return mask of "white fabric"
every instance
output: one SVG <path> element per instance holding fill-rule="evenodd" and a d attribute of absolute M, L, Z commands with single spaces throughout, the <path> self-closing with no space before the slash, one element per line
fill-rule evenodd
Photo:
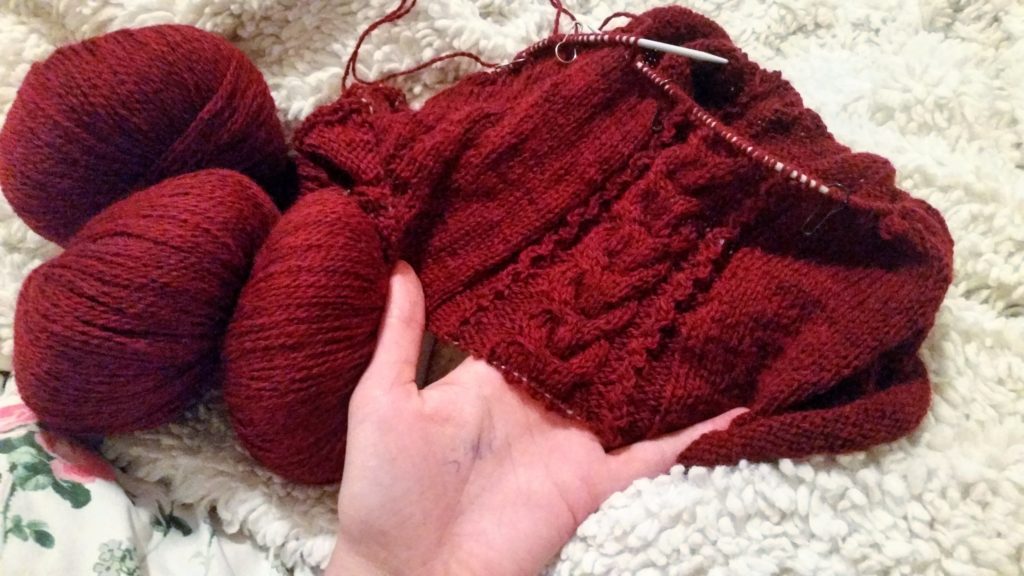
<path fill-rule="evenodd" d="M 301 565 L 290 571 L 273 552 L 262 549 L 240 532 L 226 533 L 217 517 L 201 506 L 191 506 L 172 501 L 163 486 L 116 472 L 109 462 L 84 446 L 41 431 L 32 412 L 21 403 L 12 385 L 0 393 L 0 574 L 19 575 L 171 576 L 311 576 L 313 569 Z"/>
<path fill-rule="evenodd" d="M 956 242 L 955 280 L 923 353 L 933 378 L 934 404 L 921 430 L 904 440 L 858 455 L 715 469 L 674 469 L 670 475 L 636 483 L 587 520 L 550 570 L 556 574 L 955 574 L 1024 574 L 1024 165 L 1024 5 L 1014 0 L 963 2 L 959 0 L 698 0 L 687 4 L 717 20 L 761 65 L 782 70 L 843 143 L 887 156 L 898 167 L 902 185 L 943 212 Z M 119 1 L 23 0 L 0 14 L 0 106 L 6 108 L 29 61 L 44 57 L 54 44 L 122 27 L 173 21 L 197 24 L 235 39 L 265 72 L 284 119 L 290 126 L 337 95 L 342 69 L 356 33 L 394 2 L 332 2 L 312 0 L 159 0 Z M 289 487 L 260 472 L 234 444 L 220 414 L 210 411 L 159 431 L 108 441 L 105 452 L 137 477 L 166 482 L 175 500 L 215 508 L 228 530 L 240 530 L 279 553 L 285 563 L 322 564 L 329 555 L 334 512 L 332 490 Z M 499 61 L 547 33 L 553 13 L 545 0 L 429 0 L 396 25 L 383 28 L 369 39 L 361 62 L 366 78 L 401 69 L 451 49 L 470 50 Z M 14 297 L 26 272 L 53 252 L 0 202 L 0 364 L 9 364 Z M 642 10 L 654 1 L 568 0 L 569 7 L 592 24 L 617 9 Z M 472 65 L 442 65 L 400 83 L 419 99 Z"/>

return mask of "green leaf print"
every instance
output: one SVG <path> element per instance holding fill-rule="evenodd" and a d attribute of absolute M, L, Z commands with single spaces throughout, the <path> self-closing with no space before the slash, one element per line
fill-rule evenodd
<path fill-rule="evenodd" d="M 41 446 L 35 441 L 35 431 L 30 431 L 16 437 L 0 439 L 0 453 L 8 454 L 22 447 L 29 447 L 34 449 L 40 453 L 40 455 L 48 460 L 52 460 L 53 456 L 43 450 Z"/>
<path fill-rule="evenodd" d="M 47 529 L 48 526 L 44 522 L 36 520 L 32 520 L 25 523 L 25 527 L 30 531 L 43 530 Z"/>
<path fill-rule="evenodd" d="M 19 489 L 27 491 L 36 491 L 48 488 L 55 482 L 50 463 L 54 458 L 39 447 L 31 433 L 12 439 L 19 445 L 8 453 L 9 469 L 12 474 L 15 486 Z"/>
<path fill-rule="evenodd" d="M 55 538 L 44 522 L 32 520 L 26 522 L 18 515 L 8 516 L 11 501 L 17 491 L 38 491 L 52 488 L 54 492 L 76 509 L 86 506 L 91 500 L 91 494 L 87 488 L 80 483 L 62 480 L 54 475 L 52 464 L 55 457 L 42 448 L 36 440 L 36 431 L 29 432 L 13 438 L 0 439 L 0 453 L 8 454 L 6 458 L 13 482 L 9 491 L 0 508 L 0 523 L 3 527 L 0 542 L 6 542 L 9 535 L 25 542 L 33 542 L 41 547 L 49 549 L 55 546 Z"/>
<path fill-rule="evenodd" d="M 44 548 L 52 549 L 55 543 L 54 538 L 51 533 L 46 530 L 33 530 L 31 533 L 32 540 Z"/>
<path fill-rule="evenodd" d="M 181 518 L 177 516 L 171 515 L 168 520 L 171 527 L 181 532 L 183 536 L 189 536 L 192 532 L 192 528 Z"/>
<path fill-rule="evenodd" d="M 9 463 L 13 466 L 24 466 L 43 461 L 48 464 L 40 454 L 38 450 L 30 446 L 25 445 L 21 445 L 9 453 L 8 458 Z"/>
<path fill-rule="evenodd" d="M 28 491 L 36 491 L 48 488 L 54 484 L 54 478 L 47 462 L 33 462 L 26 465 L 12 465 L 12 472 L 14 484 L 18 489 Z"/>
<path fill-rule="evenodd" d="M 54 544 L 54 539 L 52 535 L 48 530 L 48 526 L 44 522 L 35 520 L 24 523 L 24 526 L 30 535 L 31 539 L 44 548 L 52 548 Z"/>
<path fill-rule="evenodd" d="M 47 524 L 41 521 L 35 520 L 26 521 L 19 515 L 14 515 L 8 519 L 6 530 L 3 535 L 5 542 L 8 535 L 26 542 L 32 541 L 44 548 L 50 549 L 54 547 L 55 541 L 54 537 L 48 530 Z"/>
<path fill-rule="evenodd" d="M 30 431 L 30 432 L 14 437 L 0 439 L 0 453 L 9 454 L 22 447 L 29 446 L 29 447 L 40 448 L 33 438 L 35 433 Z"/>
<path fill-rule="evenodd" d="M 173 504 L 169 510 L 165 511 L 161 503 L 158 502 L 158 515 L 153 518 L 151 523 L 155 530 L 164 536 L 168 535 L 171 530 L 177 530 L 184 536 L 189 536 L 193 531 L 190 525 L 180 517 L 173 514 Z"/>
<path fill-rule="evenodd" d="M 39 455 L 34 448 L 27 446 L 19 446 L 7 453 L 7 460 L 10 464 L 11 470 L 16 466 L 23 466 L 34 462 L 39 459 Z"/>
<path fill-rule="evenodd" d="M 5 535 L 10 535 L 26 542 L 29 538 L 29 533 L 27 528 L 24 524 L 20 515 L 15 515 L 9 520 L 9 525 L 6 530 Z"/>
<path fill-rule="evenodd" d="M 81 484 L 74 482 L 56 480 L 53 485 L 53 491 L 66 501 L 75 509 L 79 509 L 87 505 L 91 500 L 91 494 L 89 490 Z"/>

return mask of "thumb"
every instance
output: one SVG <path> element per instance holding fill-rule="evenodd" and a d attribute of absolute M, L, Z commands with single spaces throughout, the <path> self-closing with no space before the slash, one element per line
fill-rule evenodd
<path fill-rule="evenodd" d="M 664 473 L 675 464 L 679 454 L 706 433 L 726 430 L 735 418 L 748 411 L 746 408 L 736 408 L 711 419 L 701 422 L 685 429 L 656 438 L 636 443 L 608 454 L 607 459 L 608 495 L 625 488 L 637 478 L 653 476 Z"/>
<path fill-rule="evenodd" d="M 375 352 L 357 387 L 363 393 L 387 394 L 404 387 L 416 391 L 415 379 L 425 326 L 425 300 L 421 284 L 412 267 L 404 261 L 399 261 L 394 268 L 390 280 L 388 299 L 379 332 Z"/>

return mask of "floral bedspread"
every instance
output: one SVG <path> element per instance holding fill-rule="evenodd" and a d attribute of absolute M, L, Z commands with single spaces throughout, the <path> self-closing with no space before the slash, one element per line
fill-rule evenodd
<path fill-rule="evenodd" d="M 171 504 L 159 485 L 143 483 L 122 475 L 87 445 L 41 430 L 32 411 L 21 402 L 6 376 L 1 377 L 4 389 L 0 396 L 0 574 L 11 576 L 32 575 L 140 576 L 229 575 L 276 576 L 293 573 L 242 535 L 228 535 L 220 528 L 215 514 L 200 514 L 194 508 Z"/>

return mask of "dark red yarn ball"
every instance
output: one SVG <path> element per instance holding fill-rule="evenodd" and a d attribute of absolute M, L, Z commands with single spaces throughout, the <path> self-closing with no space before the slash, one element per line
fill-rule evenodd
<path fill-rule="evenodd" d="M 173 420 L 204 391 L 217 374 L 220 344 L 240 289 L 247 279 L 252 259 L 279 216 L 268 196 L 253 181 L 233 171 L 208 170 L 170 179 L 116 202 L 84 226 L 61 255 L 37 268 L 27 279 L 19 295 L 15 320 L 14 368 L 22 398 L 49 428 L 72 434 L 120 433 L 158 426 Z"/>
<path fill-rule="evenodd" d="M 237 436 L 252 456 L 270 470 L 287 479 L 302 483 L 321 484 L 339 481 L 343 466 L 349 397 L 372 355 L 386 298 L 389 269 L 376 226 L 348 195 L 336 187 L 306 194 L 283 216 L 256 257 L 250 280 L 243 289 L 225 339 L 223 392 Z"/>
<path fill-rule="evenodd" d="M 166 178 L 205 168 L 220 167 L 241 171 L 272 191 L 280 190 L 288 168 L 285 140 L 269 90 L 260 73 L 243 53 L 219 36 L 189 26 L 165 25 L 118 31 L 61 48 L 29 70 L 0 134 L 0 187 L 19 216 L 37 233 L 62 245 L 93 216 L 131 192 L 157 183 Z"/>

